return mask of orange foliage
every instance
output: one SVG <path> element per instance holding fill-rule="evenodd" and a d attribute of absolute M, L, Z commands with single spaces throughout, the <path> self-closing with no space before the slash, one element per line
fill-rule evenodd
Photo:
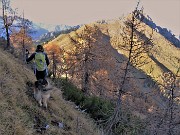
<path fill-rule="evenodd" d="M 17 31 L 12 34 L 11 33 L 10 40 L 13 46 L 17 49 L 18 49 L 22 50 L 23 46 L 24 43 L 24 47 L 29 50 L 31 51 L 33 47 L 32 43 L 33 45 L 32 39 L 28 34 L 24 32 L 23 27 L 18 33 Z"/>
<path fill-rule="evenodd" d="M 45 45 L 44 48 L 45 49 L 47 53 L 51 55 L 53 53 L 57 55 L 62 53 L 62 51 L 58 45 L 56 44 L 47 44 L 49 45 Z"/>

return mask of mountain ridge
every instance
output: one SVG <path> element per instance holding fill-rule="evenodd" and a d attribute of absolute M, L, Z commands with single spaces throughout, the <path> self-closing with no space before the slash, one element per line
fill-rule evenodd
<path fill-rule="evenodd" d="M 145 17 L 144 16 L 143 22 L 145 23 L 157 32 L 159 33 L 172 43 L 177 47 L 180 48 L 180 35 L 174 35 L 171 31 L 171 30 L 166 29 L 168 28 L 163 28 L 160 26 L 159 26 L 154 22 L 153 21 L 149 16 Z"/>

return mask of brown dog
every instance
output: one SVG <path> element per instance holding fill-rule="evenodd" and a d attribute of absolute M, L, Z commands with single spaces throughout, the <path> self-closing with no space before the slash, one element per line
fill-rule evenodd
<path fill-rule="evenodd" d="M 50 86 L 49 82 L 44 79 L 45 80 L 39 80 L 35 82 L 34 95 L 34 97 L 39 104 L 39 105 L 44 107 L 47 108 L 47 103 L 50 97 L 50 95 L 53 89 L 54 88 Z"/>

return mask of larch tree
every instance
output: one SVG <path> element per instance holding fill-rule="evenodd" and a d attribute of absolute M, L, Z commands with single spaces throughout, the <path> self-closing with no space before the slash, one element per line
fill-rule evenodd
<path fill-rule="evenodd" d="M 56 78 L 58 73 L 58 67 L 59 67 L 62 60 L 61 59 L 62 51 L 58 45 L 56 44 L 49 44 L 46 46 L 45 44 L 45 47 L 44 47 L 47 52 L 48 52 L 49 58 L 50 60 L 51 58 L 52 62 L 50 65 L 50 74 L 52 74 L 53 78 Z"/>
<path fill-rule="evenodd" d="M 6 44 L 5 49 L 8 49 L 10 46 L 10 28 L 12 25 L 16 17 L 16 11 L 13 10 L 10 5 L 10 0 L 1 0 L 1 2 L 2 8 L 1 6 L 2 11 L 3 27 L 4 30 L 5 28 L 6 38 L 6 42 L 7 40 Z"/>
<path fill-rule="evenodd" d="M 179 115 L 180 109 L 180 105 L 179 107 L 180 101 L 180 96 L 179 92 L 180 86 L 180 79 L 179 75 L 180 71 L 180 64 L 178 68 L 177 66 L 177 71 L 175 74 L 170 71 L 168 72 L 164 72 L 161 77 L 162 79 L 162 84 L 159 84 L 164 97 L 165 101 L 167 104 L 162 112 L 164 114 L 160 116 L 161 118 L 161 120 L 157 123 L 157 127 L 156 132 L 159 133 L 159 132 L 165 134 L 170 135 L 174 135 L 179 134 L 180 130 L 179 131 L 180 123 L 180 119 L 179 121 L 180 113 Z M 179 58 L 178 63 L 180 60 Z M 163 132 L 162 130 L 163 128 Z"/>
<path fill-rule="evenodd" d="M 31 49 L 32 51 L 33 42 L 31 37 L 30 34 L 32 31 L 31 32 L 32 22 L 27 19 L 24 18 L 24 13 L 23 11 L 23 16 L 20 22 L 20 29 L 19 33 L 22 34 L 21 38 L 22 52 L 22 58 L 25 63 L 26 61 L 26 50 L 27 50 Z"/>
<path fill-rule="evenodd" d="M 82 79 L 82 91 L 86 94 L 90 94 L 89 88 L 90 82 L 91 71 L 93 70 L 91 66 L 93 60 L 95 56 L 92 51 L 94 47 L 94 43 L 96 42 L 95 36 L 96 37 L 98 33 L 98 31 L 96 27 L 87 26 L 85 25 L 83 30 L 82 33 L 78 34 L 80 33 L 75 32 L 75 36 L 73 37 L 69 36 L 69 37 L 71 41 L 75 46 L 74 52 L 73 54 L 75 57 L 75 62 L 76 60 L 75 66 L 76 71 L 75 72 L 79 74 L 77 75 L 80 75 Z"/>
<path fill-rule="evenodd" d="M 33 45 L 33 41 L 30 35 L 31 32 L 32 22 L 27 19 L 24 18 L 24 12 L 23 14 L 23 18 L 19 17 L 17 17 L 17 21 L 20 22 L 16 24 L 15 29 L 13 29 L 13 31 L 10 37 L 10 42 L 11 40 L 12 44 L 17 51 L 18 55 L 21 55 L 22 60 L 25 62 L 26 62 L 26 50 L 31 51 L 32 51 Z"/>
<path fill-rule="evenodd" d="M 151 37 L 153 33 L 151 33 L 149 37 L 146 37 L 145 32 L 144 24 L 142 23 L 143 19 L 143 11 L 142 9 L 138 9 L 139 1 L 137 5 L 137 6 L 133 12 L 126 18 L 125 17 L 124 25 L 120 26 L 121 30 L 118 34 L 117 45 L 118 50 L 122 50 L 127 57 L 127 61 L 125 61 L 125 64 L 122 70 L 123 74 L 119 83 L 116 106 L 112 115 L 107 121 L 105 124 L 105 130 L 107 134 L 126 134 L 130 132 L 128 128 L 123 128 L 123 126 L 126 122 L 126 125 L 133 125 L 133 123 L 127 123 L 130 122 L 130 118 L 123 109 L 123 96 L 127 94 L 129 94 L 125 87 L 128 82 L 130 70 L 134 67 L 138 68 L 148 63 L 147 59 L 150 51 L 153 45 Z M 138 131 L 138 128 L 137 131 L 131 131 L 137 133 L 143 131 Z M 121 40 L 121 42 L 118 41 Z"/>

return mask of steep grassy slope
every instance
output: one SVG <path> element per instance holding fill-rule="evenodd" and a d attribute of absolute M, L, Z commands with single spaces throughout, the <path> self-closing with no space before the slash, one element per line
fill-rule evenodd
<path fill-rule="evenodd" d="M 49 108 L 46 110 L 38 106 L 33 97 L 32 93 L 33 87 L 33 83 L 35 80 L 34 73 L 18 60 L 8 53 L 4 51 L 0 48 L 0 91 L 0 134 L 3 135 L 36 135 L 39 133 L 36 131 L 48 124 L 49 128 L 45 132 L 44 134 L 51 135 L 59 135 L 57 134 L 72 135 L 81 134 L 94 135 L 98 134 L 96 131 L 94 124 L 88 117 L 82 114 L 78 111 L 74 109 L 74 104 L 64 100 L 62 97 L 61 90 L 57 89 L 52 93 L 52 97 L 49 102 Z M 63 128 L 59 128 L 54 122 L 63 122 L 64 126 Z"/>

